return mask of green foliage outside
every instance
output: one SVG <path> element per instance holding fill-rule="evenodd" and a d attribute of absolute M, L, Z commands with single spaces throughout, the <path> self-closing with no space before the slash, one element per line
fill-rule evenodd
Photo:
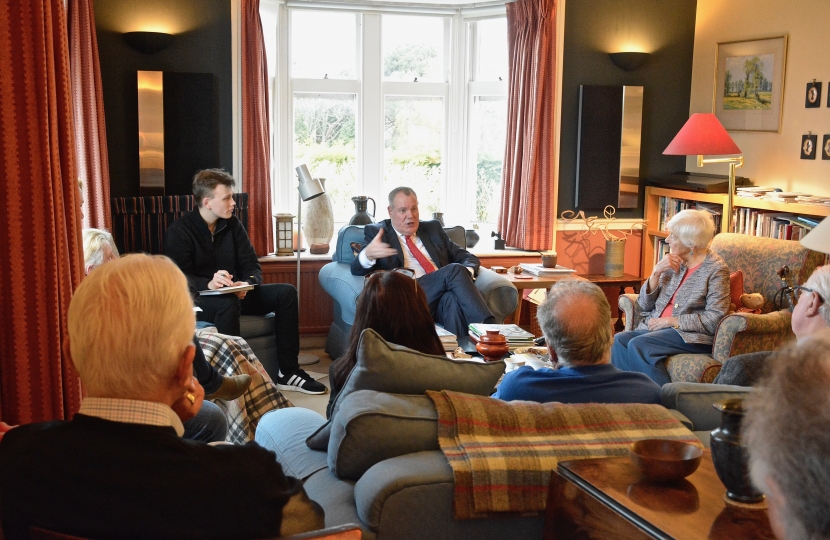
<path fill-rule="evenodd" d="M 476 221 L 482 223 L 495 223 L 498 217 L 502 175 L 502 159 L 480 154 L 477 165 L 476 202 Z"/>

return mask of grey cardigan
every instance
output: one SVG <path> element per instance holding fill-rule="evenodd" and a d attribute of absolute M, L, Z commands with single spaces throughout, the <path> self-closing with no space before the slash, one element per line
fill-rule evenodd
<path fill-rule="evenodd" d="M 658 286 L 652 292 L 646 292 L 648 284 L 644 283 L 640 291 L 638 302 L 644 317 L 637 329 L 648 330 L 648 319 L 659 317 L 677 290 L 673 315 L 678 318 L 679 324 L 678 332 L 686 343 L 711 344 L 718 324 L 728 311 L 730 296 L 729 270 L 726 264 L 717 254 L 710 252 L 698 268 L 689 278 L 678 291 L 681 282 L 687 271 L 687 266 L 681 266 L 680 271 L 667 270 L 660 277 Z"/>

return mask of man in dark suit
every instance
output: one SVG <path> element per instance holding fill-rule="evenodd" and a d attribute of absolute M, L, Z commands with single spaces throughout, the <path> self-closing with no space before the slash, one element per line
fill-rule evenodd
<path fill-rule="evenodd" d="M 29 538 L 29 527 L 38 526 L 59 533 L 86 538 L 258 538 L 281 536 L 323 528 L 322 509 L 307 498 L 300 481 L 285 476 L 273 453 L 254 444 L 214 446 L 182 439 L 183 421 L 197 415 L 205 393 L 193 375 L 195 319 L 186 277 L 167 257 L 138 254 L 109 262 L 88 275 L 74 293 L 67 316 L 68 352 L 88 395 L 71 421 L 53 421 L 14 427 L 0 426 L 0 514 L 6 539 Z M 210 494 L 225 494 L 212 505 L 204 504 Z"/>
<path fill-rule="evenodd" d="M 473 281 L 480 266 L 479 259 L 450 240 L 440 223 L 436 221 L 420 221 L 417 196 L 413 190 L 407 187 L 398 187 L 390 192 L 388 211 L 390 218 L 379 223 L 364 226 L 364 244 L 358 256 L 352 261 L 351 270 L 353 275 L 365 275 L 377 269 L 386 270 L 397 268 L 408 268 L 414 272 L 419 285 L 425 292 L 431 313 L 436 322 L 457 336 L 467 336 L 468 324 L 480 322 L 490 323 L 495 322 L 493 316 Z"/>

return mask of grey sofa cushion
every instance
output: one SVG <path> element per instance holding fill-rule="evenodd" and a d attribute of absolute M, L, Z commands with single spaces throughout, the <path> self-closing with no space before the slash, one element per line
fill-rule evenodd
<path fill-rule="evenodd" d="M 356 364 L 332 406 L 330 418 L 335 418 L 343 401 L 350 394 L 359 390 L 372 390 L 397 394 L 422 395 L 428 390 L 449 390 L 478 395 L 490 395 L 504 370 L 503 361 L 487 363 L 449 359 L 445 356 L 427 355 L 402 346 L 388 343 L 372 329 L 365 329 L 361 335 L 359 344 Z M 331 428 L 331 419 L 307 439 L 308 447 L 327 451 Z"/>
<path fill-rule="evenodd" d="M 368 390 L 361 390 L 352 393 L 343 401 L 337 415 L 333 418 L 328 448 L 328 466 L 338 478 L 357 480 L 373 465 L 389 458 L 420 451 L 439 450 L 437 435 L 438 416 L 432 400 L 426 396 L 411 396 L 385 393 Z"/>
<path fill-rule="evenodd" d="M 745 397 L 753 389 L 749 387 L 707 383 L 697 383 L 677 382 L 663 385 L 661 390 L 662 398 L 662 403 L 666 408 L 680 411 L 684 415 L 694 424 L 694 431 L 710 431 L 720 425 L 720 412 L 715 409 L 713 405 L 716 402 L 733 398 Z"/>

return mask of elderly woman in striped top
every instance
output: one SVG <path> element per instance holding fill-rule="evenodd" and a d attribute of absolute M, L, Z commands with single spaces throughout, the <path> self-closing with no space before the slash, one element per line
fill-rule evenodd
<path fill-rule="evenodd" d="M 616 334 L 612 351 L 612 362 L 618 369 L 644 373 L 661 385 L 671 381 L 664 361 L 670 356 L 682 353 L 711 354 L 714 333 L 720 321 L 727 312 L 729 305 L 729 268 L 719 256 L 707 249 L 716 231 L 711 214 L 704 210 L 685 210 L 676 214 L 668 223 L 670 252 L 656 264 L 650 276 L 641 288 L 638 300 L 644 318 L 636 330 Z"/>

